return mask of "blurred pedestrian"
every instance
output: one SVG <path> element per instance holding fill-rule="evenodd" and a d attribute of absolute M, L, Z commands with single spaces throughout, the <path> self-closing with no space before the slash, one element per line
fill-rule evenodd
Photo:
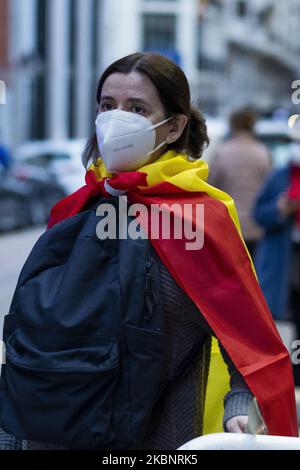
<path fill-rule="evenodd" d="M 4 169 L 5 171 L 9 169 L 11 162 L 11 155 L 9 149 L 5 145 L 0 143 L 0 165 L 3 171 Z"/>
<path fill-rule="evenodd" d="M 209 183 L 217 187 L 231 196 L 235 202 L 239 216 L 243 237 L 251 256 L 253 256 L 256 244 L 262 235 L 262 229 L 254 222 L 251 210 L 255 197 L 271 167 L 271 161 L 269 151 L 256 137 L 254 131 L 256 116 L 253 111 L 245 108 L 234 112 L 230 117 L 230 138 L 221 144 L 217 150 L 210 163 Z"/>
<path fill-rule="evenodd" d="M 255 261 L 256 269 L 260 284 L 275 320 L 287 320 L 291 315 L 296 327 L 297 336 L 300 340 L 300 143 L 293 143 L 290 148 L 290 159 L 285 166 L 275 169 L 270 174 L 258 195 L 254 207 L 254 216 L 256 221 L 264 231 L 264 235 L 258 246 Z M 294 379 L 300 385 L 300 373 L 298 369 Z M 299 134 L 294 133 L 294 138 Z"/>

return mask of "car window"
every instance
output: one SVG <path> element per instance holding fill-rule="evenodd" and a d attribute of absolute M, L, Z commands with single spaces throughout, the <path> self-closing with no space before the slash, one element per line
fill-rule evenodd
<path fill-rule="evenodd" d="M 70 155 L 66 153 L 61 152 L 57 152 L 55 153 L 49 153 L 39 154 L 31 157 L 27 157 L 26 160 L 27 163 L 41 167 L 48 167 L 59 162 L 66 162 L 70 160 Z"/>
<path fill-rule="evenodd" d="M 282 135 L 278 135 L 259 135 L 260 140 L 262 140 L 269 149 L 271 154 L 273 165 L 277 167 L 285 165 L 289 160 L 290 154 L 289 156 L 290 148 L 290 139 L 286 136 Z"/>

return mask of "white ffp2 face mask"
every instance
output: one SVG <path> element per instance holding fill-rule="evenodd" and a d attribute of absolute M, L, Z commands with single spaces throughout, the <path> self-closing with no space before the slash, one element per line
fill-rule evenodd
<path fill-rule="evenodd" d="M 117 109 L 110 111 L 106 111 L 99 114 L 96 120 L 96 132 L 98 144 L 101 156 L 108 171 L 113 172 L 128 171 L 135 170 L 146 164 L 149 160 L 154 152 L 163 146 L 166 142 L 165 140 L 155 148 L 156 134 L 155 129 L 170 120 L 172 116 L 154 125 L 150 120 L 141 115 Z"/>

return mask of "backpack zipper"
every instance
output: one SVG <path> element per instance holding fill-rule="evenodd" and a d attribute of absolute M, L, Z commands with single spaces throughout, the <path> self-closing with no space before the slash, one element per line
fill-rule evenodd
<path fill-rule="evenodd" d="M 153 312 L 153 308 L 151 299 L 152 295 L 152 283 L 153 279 L 151 271 L 151 268 L 152 264 L 149 258 L 148 258 L 145 264 L 146 269 L 145 276 L 144 302 L 143 305 L 140 316 L 140 319 L 139 324 L 141 328 L 145 319 L 148 323 L 149 322 L 152 316 Z"/>
<path fill-rule="evenodd" d="M 146 266 L 145 283 L 145 293 L 150 293 L 151 291 L 152 278 L 151 271 L 151 261 L 148 259 L 146 262 Z"/>

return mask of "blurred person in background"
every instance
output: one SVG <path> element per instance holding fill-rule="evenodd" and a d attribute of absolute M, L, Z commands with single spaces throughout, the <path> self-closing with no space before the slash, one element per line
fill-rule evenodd
<path fill-rule="evenodd" d="M 256 119 L 256 114 L 251 110 L 246 108 L 234 112 L 230 118 L 230 127 L 231 133 L 230 138 L 220 145 L 210 163 L 209 183 L 227 193 L 232 197 L 235 202 L 239 216 L 243 236 L 251 256 L 253 256 L 256 244 L 262 235 L 262 230 L 255 222 L 252 217 L 251 210 L 255 197 L 271 167 L 271 161 L 268 149 L 257 139 L 254 133 L 254 127 Z"/>
<path fill-rule="evenodd" d="M 8 170 L 10 166 L 11 160 L 11 155 L 9 149 L 2 143 L 0 138 L 0 174 L 3 170 Z"/>
<path fill-rule="evenodd" d="M 273 316 L 274 320 L 287 320 L 290 314 L 295 324 L 298 340 L 300 336 L 300 134 L 294 132 L 294 137 L 298 140 L 290 146 L 290 159 L 285 166 L 275 169 L 269 176 L 257 197 L 254 207 L 254 217 L 265 233 L 257 248 L 255 259 L 255 264 L 259 281 Z M 294 376 L 296 385 L 300 385 L 300 366 L 294 366 Z"/>

